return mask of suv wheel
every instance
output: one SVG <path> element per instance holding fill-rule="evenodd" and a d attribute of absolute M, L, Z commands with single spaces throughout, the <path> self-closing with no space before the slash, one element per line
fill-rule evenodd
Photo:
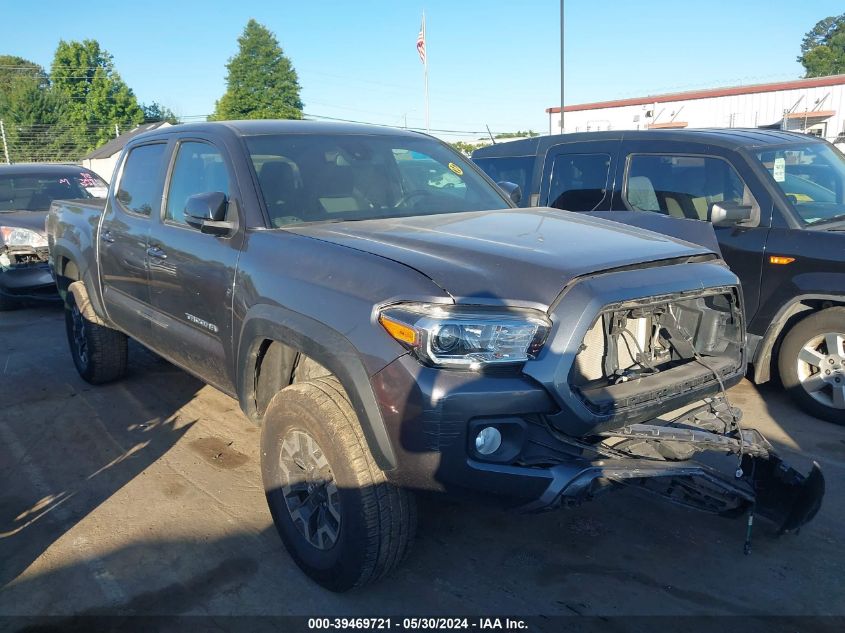
<path fill-rule="evenodd" d="M 797 403 L 807 412 L 817 417 L 839 424 L 845 424 L 845 307 L 834 307 L 814 314 L 800 321 L 784 338 L 779 357 L 779 371 L 784 386 Z"/>
<path fill-rule="evenodd" d="M 96 324 L 86 319 L 79 308 L 72 294 L 68 292 L 65 308 L 66 331 L 72 357 L 78 372 L 83 379 L 92 384 L 101 384 L 122 378 L 126 372 L 128 356 L 128 340 L 125 334 L 116 330 Z"/>
<path fill-rule="evenodd" d="M 327 377 L 292 385 L 279 392 L 269 404 L 264 419 L 261 444 L 262 477 L 269 506 L 276 527 L 289 553 L 304 572 L 321 585 L 333 591 L 343 591 L 375 581 L 392 570 L 408 553 L 416 526 L 416 506 L 412 493 L 389 484 L 371 456 L 356 415 L 341 385 L 335 378 Z"/>

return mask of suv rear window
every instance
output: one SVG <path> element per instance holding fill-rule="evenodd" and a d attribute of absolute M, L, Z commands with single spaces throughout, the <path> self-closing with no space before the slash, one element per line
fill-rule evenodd
<path fill-rule="evenodd" d="M 149 216 L 154 208 L 160 208 L 162 180 L 161 170 L 166 144 L 165 143 L 142 145 L 131 150 L 125 162 L 116 196 L 121 205 L 128 210 L 139 214 Z"/>
<path fill-rule="evenodd" d="M 609 154 L 560 154 L 554 158 L 548 202 L 548 206 L 564 210 L 585 212 L 595 210 L 603 201 L 607 193 L 610 163 Z"/>
<path fill-rule="evenodd" d="M 495 182 L 511 182 L 516 184 L 520 187 L 522 194 L 522 206 L 529 204 L 529 186 L 535 161 L 535 156 L 522 156 L 518 157 L 474 158 L 473 161 Z"/>

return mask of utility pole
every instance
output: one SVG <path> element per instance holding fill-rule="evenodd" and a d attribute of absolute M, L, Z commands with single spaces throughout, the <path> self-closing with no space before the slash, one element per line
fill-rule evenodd
<path fill-rule="evenodd" d="M 6 164 L 10 164 L 10 160 L 5 130 L 4 123 L 2 119 L 0 119 L 0 136 L 2 136 L 2 141 L 4 152 L 5 160 Z"/>
<path fill-rule="evenodd" d="M 560 134 L 564 133 L 564 0 L 560 0 L 560 5 Z"/>

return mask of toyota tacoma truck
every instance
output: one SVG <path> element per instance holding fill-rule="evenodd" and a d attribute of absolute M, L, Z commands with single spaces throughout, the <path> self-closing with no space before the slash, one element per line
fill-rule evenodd
<path fill-rule="evenodd" d="M 422 134 L 385 128 L 297 121 L 254 121 L 181 125 L 137 136 L 124 149 L 104 202 L 55 202 L 46 221 L 51 263 L 65 306 L 70 353 L 81 376 L 92 384 L 113 381 L 126 374 L 128 336 L 238 401 L 246 417 L 262 425 L 261 468 L 267 500 L 278 531 L 294 560 L 314 580 L 337 592 L 381 578 L 401 561 L 414 539 L 416 491 L 485 496 L 531 512 L 576 505 L 603 492 L 627 486 L 660 495 L 670 502 L 730 517 L 767 517 L 780 532 L 795 530 L 816 515 L 825 485 L 817 464 L 805 476 L 786 464 L 762 435 L 745 424 L 725 393 L 744 373 L 746 357 L 742 291 L 736 277 L 713 251 L 656 233 L 549 208 L 521 209 L 481 171 L 442 142 Z"/>

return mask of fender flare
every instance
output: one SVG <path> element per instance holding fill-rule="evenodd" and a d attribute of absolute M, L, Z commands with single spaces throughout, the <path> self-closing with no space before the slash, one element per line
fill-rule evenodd
<path fill-rule="evenodd" d="M 251 420 L 258 421 L 260 417 L 256 409 L 254 370 L 262 341 L 269 339 L 278 341 L 299 351 L 325 367 L 337 377 L 347 393 L 360 422 L 364 436 L 375 461 L 382 470 L 388 471 L 396 468 L 396 457 L 369 379 L 369 375 L 355 348 L 347 338 L 327 325 L 300 313 L 278 306 L 262 304 L 250 308 L 241 330 L 237 358 L 237 390 L 241 408 Z"/>
<path fill-rule="evenodd" d="M 755 352 L 753 362 L 753 378 L 755 384 L 761 384 L 770 380 L 772 356 L 775 344 L 783 331 L 783 329 L 792 317 L 802 312 L 813 310 L 802 302 L 807 301 L 830 301 L 845 306 L 845 299 L 842 295 L 826 294 L 804 294 L 792 298 L 789 303 L 783 305 L 777 313 L 768 327 Z"/>
<path fill-rule="evenodd" d="M 51 249 L 51 266 L 61 296 L 61 289 L 59 285 L 59 278 L 63 272 L 58 269 L 59 263 L 62 259 L 66 259 L 78 268 L 80 279 L 74 281 L 82 282 L 90 308 L 100 323 L 105 323 L 105 313 L 97 290 L 91 291 L 97 287 L 91 274 L 90 267 L 81 253 L 63 241 L 54 244 Z M 74 295 L 79 305 L 80 297 Z"/>

